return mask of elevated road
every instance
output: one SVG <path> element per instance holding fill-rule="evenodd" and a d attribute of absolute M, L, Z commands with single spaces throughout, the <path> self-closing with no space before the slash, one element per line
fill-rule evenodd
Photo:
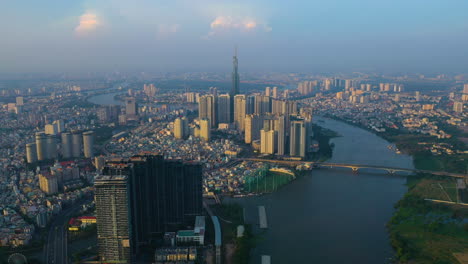
<path fill-rule="evenodd" d="M 468 178 L 467 174 L 454 173 L 441 171 L 420 170 L 414 169 L 403 168 L 382 166 L 370 165 L 359 164 L 337 163 L 320 162 L 304 161 L 277 160 L 255 158 L 241 158 L 237 160 L 262 162 L 266 162 L 291 166 L 304 165 L 308 165 L 312 167 L 317 167 L 340 168 L 350 168 L 356 172 L 360 169 L 370 169 L 383 170 L 393 174 L 397 172 L 422 173 L 432 174 L 434 175 L 450 177 L 459 178 Z"/>
<path fill-rule="evenodd" d="M 76 204 L 71 207 L 64 210 L 57 216 L 55 218 L 51 225 L 48 233 L 47 242 L 45 248 L 45 256 L 44 263 L 49 264 L 65 264 L 69 263 L 68 254 L 67 227 L 67 223 L 70 216 L 74 213 L 79 211 L 82 205 L 91 201 L 89 200 L 85 200 Z"/>

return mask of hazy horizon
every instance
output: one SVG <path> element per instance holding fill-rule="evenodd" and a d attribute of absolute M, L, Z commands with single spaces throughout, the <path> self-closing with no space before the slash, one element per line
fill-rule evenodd
<path fill-rule="evenodd" d="M 380 1 L 370 0 L 348 1 L 343 0 L 279 1 L 216 1 L 212 0 L 192 1 L 185 0 L 161 1 L 140 0 L 134 1 L 114 0 L 92 1 L 82 0 L 72 1 L 45 0 L 40 2 L 30 1 L 26 4 L 19 1 L 10 1 L 2 4 L 0 11 L 0 59 L 0 73 L 53 72 L 82 72 L 145 71 L 166 72 L 177 71 L 230 71 L 234 45 L 239 46 L 240 72 L 265 71 L 278 71 L 282 72 L 307 71 L 329 72 L 333 71 L 414 72 L 428 73 L 445 72 L 464 73 L 468 67 L 468 17 L 466 13 L 468 2 L 460 0 L 443 1 Z"/>

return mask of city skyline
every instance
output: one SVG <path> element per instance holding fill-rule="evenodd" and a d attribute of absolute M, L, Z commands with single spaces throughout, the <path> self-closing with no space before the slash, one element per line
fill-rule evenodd
<path fill-rule="evenodd" d="M 468 58 L 463 48 L 468 45 L 468 19 L 464 12 L 468 7 L 467 1 L 442 2 L 433 0 L 421 2 L 410 2 L 401 0 L 384 3 L 366 0 L 354 1 L 335 0 L 294 1 L 287 4 L 277 1 L 218 1 L 206 0 L 201 2 L 177 1 L 161 3 L 145 0 L 135 2 L 119 1 L 102 1 L 98 3 L 85 0 L 63 3 L 52 0 L 31 3 L 27 5 L 17 2 L 3 3 L 0 19 L 0 35 L 6 38 L 0 45 L 0 72 L 8 73 L 43 72 L 183 71 L 228 71 L 228 61 L 234 46 L 238 44 L 243 61 L 242 71 L 372 71 L 395 72 L 407 71 L 420 72 L 465 72 L 468 65 Z"/>
<path fill-rule="evenodd" d="M 468 2 L 461 0 L 444 1 L 307 0 L 226 0 L 174 1 L 78 0 L 69 3 L 56 0 L 26 3 L 11 0 L 0 7 L 0 74 L 0 263 L 20 262 L 58 264 L 81 263 L 208 263 L 212 264 L 285 263 L 461 263 L 468 254 L 468 55 Z"/>

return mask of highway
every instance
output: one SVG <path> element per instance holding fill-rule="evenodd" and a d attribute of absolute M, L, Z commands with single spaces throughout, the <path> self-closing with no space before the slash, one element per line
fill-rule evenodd
<path fill-rule="evenodd" d="M 68 219 L 72 214 L 80 210 L 81 206 L 87 202 L 91 202 L 88 200 L 79 203 L 63 211 L 57 216 L 55 218 L 51 225 L 48 233 L 47 242 L 45 246 L 45 256 L 44 263 L 49 264 L 68 264 L 68 257 L 67 230 L 66 231 Z"/>
<path fill-rule="evenodd" d="M 203 205 L 205 209 L 206 209 L 212 220 L 214 226 L 215 234 L 215 251 L 216 249 L 215 258 L 215 263 L 217 264 L 221 264 L 222 255 L 221 254 L 222 239 L 221 226 L 219 222 L 218 217 L 214 215 L 211 209 L 206 203 L 204 200 Z"/>

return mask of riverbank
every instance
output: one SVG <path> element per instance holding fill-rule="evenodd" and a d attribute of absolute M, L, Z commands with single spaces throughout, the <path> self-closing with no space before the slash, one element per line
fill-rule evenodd
<path fill-rule="evenodd" d="M 307 170 L 304 171 L 297 167 L 290 170 L 286 170 L 271 168 L 269 164 L 265 164 L 265 166 L 259 169 L 252 175 L 246 178 L 244 190 L 247 193 L 252 193 L 265 194 L 274 192 L 286 185 L 294 181 L 298 178 L 308 173 Z M 334 131 L 320 126 L 314 123 L 312 127 L 314 135 L 315 147 L 316 151 L 312 152 L 306 157 L 305 161 L 317 161 L 324 162 L 333 157 L 334 143 L 330 143 L 331 139 L 339 137 L 341 136 Z M 271 155 L 264 158 L 268 159 L 276 159 L 276 155 Z"/>
<path fill-rule="evenodd" d="M 244 208 L 240 205 L 236 203 L 227 203 L 213 206 L 212 208 L 214 212 L 218 217 L 223 231 L 222 233 L 223 237 L 222 241 L 225 241 L 223 247 L 225 259 L 224 258 L 224 263 L 233 264 L 249 264 L 250 252 L 255 245 L 255 237 L 252 232 L 252 229 L 250 224 L 245 223 Z M 243 226 L 243 235 L 238 238 L 238 230 L 239 226 Z"/>
<path fill-rule="evenodd" d="M 396 210 L 393 216 L 387 225 L 392 246 L 395 250 L 398 263 L 416 263 L 420 264 L 447 263 L 459 263 L 456 259 L 457 254 L 468 254 L 468 206 L 458 205 L 450 205 L 435 203 L 425 199 L 430 199 L 455 202 L 458 200 L 455 180 L 449 178 L 437 177 L 429 175 L 419 175 L 407 178 L 408 191 L 405 195 L 395 206 Z"/>
<path fill-rule="evenodd" d="M 334 143 L 330 143 L 330 140 L 337 137 L 341 137 L 338 133 L 332 130 L 324 128 L 318 124 L 313 124 L 312 128 L 314 135 L 314 140 L 316 140 L 318 145 L 318 150 L 309 155 L 308 160 L 315 161 L 324 162 L 330 159 L 333 155 Z"/>
<path fill-rule="evenodd" d="M 422 170 L 444 171 L 456 173 L 466 173 L 467 167 L 468 154 L 464 153 L 453 153 L 449 154 L 445 153 L 441 153 L 434 155 L 431 151 L 437 152 L 437 148 L 433 148 L 434 145 L 438 145 L 437 147 L 444 151 L 444 145 L 452 145 L 458 149 L 462 150 L 466 149 L 465 144 L 458 138 L 468 136 L 466 133 L 454 127 L 449 127 L 449 125 L 445 125 L 444 130 L 452 132 L 452 138 L 446 139 L 438 139 L 432 136 L 420 134 L 407 133 L 396 129 L 391 129 L 381 132 L 371 129 L 358 123 L 351 122 L 351 121 L 334 116 L 326 115 L 325 117 L 346 123 L 355 126 L 373 133 L 378 136 L 396 145 L 397 149 L 413 157 L 414 168 Z"/>
<path fill-rule="evenodd" d="M 459 197 L 468 197 L 466 189 L 460 196 L 460 190 L 457 191 L 455 179 L 423 174 L 406 178 L 407 192 L 395 205 L 395 210 L 387 226 L 391 244 L 395 251 L 395 262 L 400 263 L 419 263 L 423 264 L 436 263 L 459 263 L 456 259 L 464 254 L 468 254 L 468 206 L 435 203 L 425 199 L 453 202 L 468 202 Z M 336 118 L 332 118 L 366 130 L 388 141 L 395 143 L 396 147 L 405 153 L 411 154 L 415 168 L 431 170 L 442 170 L 463 173 L 467 165 L 466 155 L 445 155 L 435 156 L 421 149 L 421 142 L 427 144 L 436 140 L 431 136 L 402 133 L 396 131 L 378 132 L 354 123 Z M 459 144 L 456 139 L 452 139 L 451 144 Z"/>

